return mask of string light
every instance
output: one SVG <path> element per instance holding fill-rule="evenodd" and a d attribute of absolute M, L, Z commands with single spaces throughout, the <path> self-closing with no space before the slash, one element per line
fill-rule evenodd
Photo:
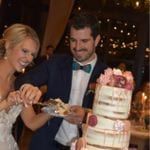
<path fill-rule="evenodd" d="M 127 26 L 128 25 L 125 21 L 124 25 Z"/>
<path fill-rule="evenodd" d="M 125 31 L 121 30 L 119 31 L 122 33 Z"/>
<path fill-rule="evenodd" d="M 114 30 L 117 30 L 117 27 L 114 27 Z"/>
<path fill-rule="evenodd" d="M 100 25 L 102 23 L 100 19 L 98 22 Z"/>
<path fill-rule="evenodd" d="M 140 3 L 139 1 L 136 1 L 135 6 L 138 7 L 139 7 Z"/>
<path fill-rule="evenodd" d="M 134 28 L 137 26 L 133 25 L 131 26 Z"/>
<path fill-rule="evenodd" d="M 107 22 L 110 22 L 110 19 L 108 17 Z"/>
<path fill-rule="evenodd" d="M 145 55 L 145 58 L 149 58 L 149 55 Z"/>
<path fill-rule="evenodd" d="M 118 6 L 121 4 L 118 2 L 115 4 Z"/>
<path fill-rule="evenodd" d="M 101 44 L 100 43 L 100 47 L 103 47 L 105 45 Z"/>
<path fill-rule="evenodd" d="M 127 34 L 129 37 L 130 33 L 130 32 L 128 32 Z"/>
<path fill-rule="evenodd" d="M 146 48 L 146 50 L 145 51 L 150 53 L 150 48 Z"/>
<path fill-rule="evenodd" d="M 98 22 L 100 25 L 102 33 L 101 37 L 101 41 L 98 46 L 100 48 L 106 47 L 107 46 L 103 43 L 107 43 L 108 42 L 108 46 L 107 47 L 109 50 L 106 51 L 108 54 L 113 56 L 114 55 L 118 56 L 122 54 L 120 53 L 124 53 L 128 52 L 128 54 L 132 53 L 133 54 L 136 50 L 137 49 L 139 44 L 137 40 L 137 32 L 136 25 L 126 21 L 122 20 L 113 19 L 109 18 L 100 18 L 98 21 Z M 112 31 L 112 35 L 114 35 L 114 34 L 116 35 L 108 38 L 107 31 L 107 30 Z M 69 39 L 67 36 L 66 38 L 68 41 L 67 43 L 65 40 L 65 45 L 68 45 L 69 41 Z M 79 6 L 75 8 L 79 9 L 80 11 L 82 6 L 77 5 Z M 139 2 L 138 0 L 137 2 Z M 108 28 L 109 26 L 109 30 Z M 107 41 L 108 39 L 109 41 Z M 146 56 L 147 58 L 147 55 Z"/>
<path fill-rule="evenodd" d="M 8 26 L 9 25 L 4 25 L 4 28 L 7 28 Z"/>
<path fill-rule="evenodd" d="M 79 12 L 81 9 L 80 5 L 78 8 Z"/>

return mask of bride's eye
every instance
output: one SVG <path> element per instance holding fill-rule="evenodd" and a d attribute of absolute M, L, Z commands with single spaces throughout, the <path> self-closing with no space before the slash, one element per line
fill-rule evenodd
<path fill-rule="evenodd" d="M 28 53 L 28 50 L 23 48 L 22 50 L 25 54 Z"/>
<path fill-rule="evenodd" d="M 25 55 L 31 55 L 33 58 L 34 60 L 36 58 L 36 54 L 34 53 L 32 53 L 28 50 L 24 48 L 22 50 Z"/>

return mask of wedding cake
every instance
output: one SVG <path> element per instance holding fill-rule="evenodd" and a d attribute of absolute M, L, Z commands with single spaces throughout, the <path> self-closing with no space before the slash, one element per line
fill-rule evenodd
<path fill-rule="evenodd" d="M 97 80 L 95 97 L 93 106 L 92 113 L 88 114 L 87 124 L 84 129 L 84 136 L 86 140 L 86 149 L 89 150 L 120 150 L 124 150 L 128 149 L 130 137 L 130 123 L 127 119 L 130 111 L 130 107 L 132 95 L 133 85 L 133 78 L 132 73 L 128 71 L 122 72 L 118 69 L 113 69 L 109 68 L 105 70 L 105 72 Z"/>

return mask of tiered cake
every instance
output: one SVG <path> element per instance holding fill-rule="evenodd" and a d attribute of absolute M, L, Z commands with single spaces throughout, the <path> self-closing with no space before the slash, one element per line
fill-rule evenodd
<path fill-rule="evenodd" d="M 103 75 L 101 75 L 97 81 L 95 97 L 93 107 L 93 113 L 88 115 L 88 119 L 87 121 L 88 125 L 85 131 L 84 130 L 84 135 L 87 143 L 86 148 L 88 150 L 114 150 L 112 149 L 124 150 L 128 149 L 130 136 L 130 123 L 127 119 L 130 111 L 130 107 L 132 94 L 133 84 L 133 77 L 131 73 L 132 72 L 127 71 L 122 73 L 119 69 L 113 69 L 107 68 L 109 69 L 106 69 Z"/>

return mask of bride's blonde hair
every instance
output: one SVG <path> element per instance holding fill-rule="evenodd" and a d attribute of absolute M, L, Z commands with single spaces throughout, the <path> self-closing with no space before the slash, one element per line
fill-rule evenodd
<path fill-rule="evenodd" d="M 35 42 L 37 46 L 37 50 L 38 50 L 40 46 L 40 42 L 37 34 L 34 29 L 27 25 L 16 23 L 18 24 L 14 24 L 7 28 L 4 32 L 1 39 L 0 40 L 0 57 L 4 57 L 6 51 L 5 46 L 5 42 L 8 41 L 9 41 L 10 47 L 12 48 L 24 40 L 24 39 L 29 38 L 30 38 L 35 41 Z"/>

